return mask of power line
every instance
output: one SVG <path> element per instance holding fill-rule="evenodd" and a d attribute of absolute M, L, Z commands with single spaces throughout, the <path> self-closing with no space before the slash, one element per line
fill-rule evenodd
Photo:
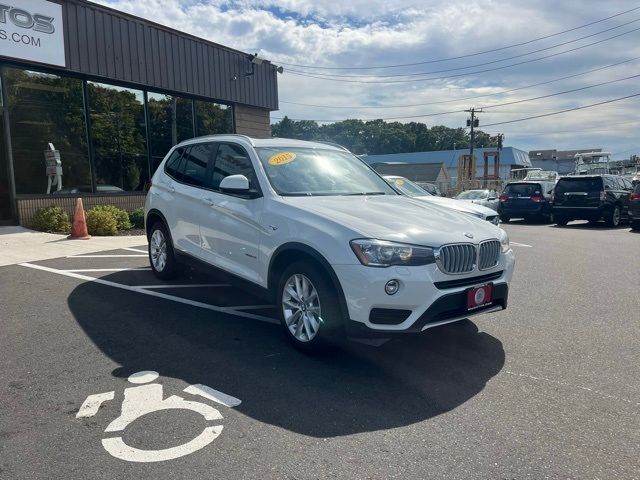
<path fill-rule="evenodd" d="M 582 106 L 572 108 L 549 113 L 517 119 L 507 121 L 497 122 L 489 124 L 486 124 L 482 126 L 484 128 L 518 122 L 551 116 L 574 111 L 590 108 L 601 105 L 608 104 L 640 96 L 640 93 L 635 93 L 635 94 L 608 100 L 600 102 Z"/>
<path fill-rule="evenodd" d="M 605 33 L 640 21 L 640 18 L 597 32 L 578 38 L 535 50 L 529 52 L 511 56 L 496 60 L 460 67 L 424 72 L 418 72 L 402 74 L 381 75 L 365 74 L 354 74 L 346 75 L 338 74 L 318 73 L 289 69 L 289 73 L 298 73 L 311 74 L 317 76 L 335 78 L 386 78 L 407 77 L 456 71 L 483 66 L 490 65 L 542 52 L 573 43 Z"/>
<path fill-rule="evenodd" d="M 424 61 L 411 63 L 391 65 L 384 65 L 365 67 L 330 67 L 314 65 L 309 65 L 290 63 L 278 61 L 274 61 L 274 63 L 289 66 L 305 68 L 332 70 L 361 70 L 378 69 L 395 68 L 420 65 L 443 62 L 476 56 L 522 46 L 557 36 L 591 26 L 626 14 L 640 9 L 640 6 L 585 24 L 566 30 L 518 43 L 483 51 L 453 57 Z"/>
<path fill-rule="evenodd" d="M 369 81 L 332 78 L 325 78 L 310 74 L 303 74 L 288 71 L 289 74 L 302 77 L 312 78 L 329 81 L 348 83 L 373 84 L 386 84 L 407 83 L 445 79 L 467 76 L 482 73 L 499 70 L 530 63 L 558 56 L 585 48 L 608 41 L 639 30 L 640 28 L 636 28 L 626 32 L 581 46 L 536 58 L 498 67 L 451 75 L 415 79 L 395 80 L 387 80 Z"/>
<path fill-rule="evenodd" d="M 594 88 L 640 77 L 640 74 L 598 83 L 577 88 L 534 97 L 491 105 L 480 107 L 484 109 L 488 109 L 523 103 L 536 100 L 558 96 Z M 363 121 L 378 120 L 396 120 L 438 116 L 460 113 L 467 110 L 460 109 L 462 110 L 456 110 L 441 112 L 433 112 L 416 115 L 410 115 L 389 117 L 362 119 Z M 321 122 L 335 122 L 340 120 L 333 119 L 331 120 L 327 119 L 325 120 L 315 120 Z"/>
<path fill-rule="evenodd" d="M 415 104 L 380 106 L 337 106 L 323 105 L 299 103 L 281 100 L 280 103 L 301 106 L 319 108 L 342 109 L 378 109 L 401 108 L 407 108 L 433 105 L 451 103 L 462 101 L 489 97 L 501 95 L 530 88 L 549 84 L 566 79 L 573 78 L 614 67 L 640 59 L 640 56 L 630 59 L 589 70 L 578 73 L 565 76 L 546 81 L 501 91 L 495 93 L 473 96 L 450 100 L 430 102 Z"/>

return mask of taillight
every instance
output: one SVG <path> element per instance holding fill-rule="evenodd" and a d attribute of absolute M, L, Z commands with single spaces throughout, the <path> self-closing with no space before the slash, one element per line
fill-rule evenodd
<path fill-rule="evenodd" d="M 601 191 L 600 194 L 600 201 L 606 201 L 606 193 L 605 191 Z"/>
<path fill-rule="evenodd" d="M 508 200 L 508 196 L 504 194 L 502 194 L 501 196 L 500 194 L 499 201 L 504 202 L 506 202 Z"/>
<path fill-rule="evenodd" d="M 640 200 L 640 193 L 632 193 L 630 196 L 630 200 Z"/>
<path fill-rule="evenodd" d="M 534 196 L 530 197 L 530 200 L 534 202 L 543 202 L 545 201 L 544 197 L 540 196 Z"/>

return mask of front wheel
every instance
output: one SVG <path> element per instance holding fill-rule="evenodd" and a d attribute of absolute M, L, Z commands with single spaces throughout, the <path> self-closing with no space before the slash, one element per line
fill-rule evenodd
<path fill-rule="evenodd" d="M 620 223 L 621 215 L 620 208 L 619 206 L 615 206 L 605 217 L 605 223 L 610 227 L 618 227 Z"/>
<path fill-rule="evenodd" d="M 500 215 L 500 219 L 502 223 L 509 223 L 510 219 L 510 217 L 506 215 Z"/>
<path fill-rule="evenodd" d="M 287 337 L 294 347 L 305 352 L 314 353 L 335 345 L 343 338 L 343 321 L 337 294 L 334 287 L 325 274 L 312 264 L 305 262 L 298 262 L 286 268 L 281 277 L 278 290 L 279 314 Z"/>
<path fill-rule="evenodd" d="M 163 280 L 168 280 L 176 277 L 179 272 L 179 267 L 174 253 L 169 234 L 163 222 L 156 222 L 152 227 L 149 239 L 149 257 L 150 265 L 155 276 Z"/>
<path fill-rule="evenodd" d="M 554 219 L 555 223 L 560 226 L 566 226 L 569 220 L 567 218 L 556 215 L 555 214 Z"/>
<path fill-rule="evenodd" d="M 640 230 L 640 221 L 636 220 L 633 220 L 631 223 L 631 229 L 636 231 Z"/>

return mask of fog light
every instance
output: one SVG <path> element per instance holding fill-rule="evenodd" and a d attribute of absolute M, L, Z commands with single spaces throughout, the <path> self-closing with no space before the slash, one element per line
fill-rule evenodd
<path fill-rule="evenodd" d="M 400 284 L 398 280 L 394 279 L 389 281 L 385 284 L 385 292 L 389 295 L 394 295 L 399 289 Z"/>

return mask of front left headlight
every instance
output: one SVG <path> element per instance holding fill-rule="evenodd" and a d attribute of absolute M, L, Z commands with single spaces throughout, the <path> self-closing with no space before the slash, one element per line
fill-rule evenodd
<path fill-rule="evenodd" d="M 510 249 L 510 244 L 508 234 L 502 229 L 500 229 L 500 240 L 502 253 L 507 253 Z"/>
<path fill-rule="evenodd" d="M 435 263 L 435 256 L 432 248 L 373 239 L 355 239 L 350 242 L 351 247 L 360 262 L 364 265 L 372 267 L 409 266 L 428 265 L 426 264 Z"/>

